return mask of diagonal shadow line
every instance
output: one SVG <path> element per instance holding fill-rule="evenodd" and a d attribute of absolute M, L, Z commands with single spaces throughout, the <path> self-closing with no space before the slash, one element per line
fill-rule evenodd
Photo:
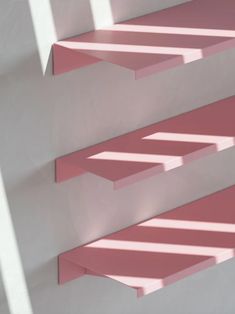
<path fill-rule="evenodd" d="M 123 163 L 132 163 L 137 165 L 140 164 L 146 164 L 147 168 L 152 168 L 157 166 L 162 167 L 162 171 L 167 171 L 176 168 L 205 155 L 211 154 L 219 151 L 216 146 L 217 145 L 212 144 L 208 144 L 201 148 L 187 153 L 184 155 L 164 155 L 162 151 L 159 154 L 155 153 L 149 153 L 145 154 L 141 152 L 142 153 L 136 153 L 124 151 L 103 151 L 94 155 L 87 157 L 87 162 L 89 159 L 89 165 L 93 161 L 94 164 L 104 162 L 110 162 L 117 165 Z"/>
<path fill-rule="evenodd" d="M 179 280 L 181 280 L 187 277 L 212 266 L 215 266 L 217 263 L 214 257 L 211 257 L 206 260 L 204 260 L 196 264 L 190 266 L 186 268 L 171 274 L 164 278 L 151 278 L 136 276 L 119 275 L 105 274 L 98 274 L 92 271 L 87 270 L 87 274 L 98 276 L 102 276 L 110 278 L 135 289 L 137 289 L 137 296 L 140 297 L 160 289 Z"/>
<path fill-rule="evenodd" d="M 103 151 L 96 154 L 91 155 L 86 158 L 91 159 L 120 161 L 147 162 L 154 163 L 162 163 L 172 161 L 171 159 L 175 158 L 175 159 L 179 158 L 182 165 L 182 160 L 185 156 L 181 155 L 175 156 L 171 154 L 167 154 L 162 151 L 158 153 L 150 152 L 150 149 L 154 150 L 152 145 L 147 145 L 146 140 L 153 141 L 157 141 L 154 143 L 154 147 L 158 148 L 158 144 L 162 148 L 162 143 L 167 143 L 172 144 L 173 148 L 175 148 L 175 144 L 179 146 L 184 145 L 195 145 L 195 151 L 196 149 L 197 145 L 205 145 L 206 148 L 210 146 L 216 146 L 216 152 L 232 147 L 235 143 L 234 137 L 228 136 L 218 136 L 199 134 L 178 133 L 162 132 L 157 132 L 139 139 L 140 140 L 136 142 L 142 147 L 138 150 L 134 146 L 132 150 L 130 148 L 122 151 L 116 151 L 115 149 Z M 120 145 L 116 148 L 123 149 Z M 191 154 L 193 153 L 193 146 Z M 123 146 L 126 144 L 124 142 Z M 146 153 L 145 150 L 145 146 L 146 148 Z"/>
<path fill-rule="evenodd" d="M 165 171 L 176 168 L 201 157 L 212 153 L 221 151 L 234 146 L 235 142 L 234 137 L 228 136 L 221 136 L 198 134 L 179 133 L 161 132 L 157 132 L 130 143 L 128 147 L 124 141 L 124 143 L 111 147 L 110 145 L 110 150 L 104 150 L 95 154 L 86 157 L 89 161 L 94 160 L 94 163 L 99 163 L 101 166 L 101 161 L 116 163 L 117 166 L 121 166 L 122 162 L 146 164 L 149 169 L 153 168 L 157 165 L 162 166 Z M 179 155 L 172 155 L 169 149 L 172 146 L 173 151 L 178 151 Z M 183 152 L 186 148 L 191 151 Z M 157 149 L 159 146 L 159 153 Z"/>
<path fill-rule="evenodd" d="M 83 42 L 79 41 L 79 42 L 69 40 L 65 41 L 60 41 L 58 44 L 66 48 L 79 50 L 86 52 L 86 51 L 120 53 L 126 53 L 147 54 L 154 55 L 156 54 L 161 55 L 178 56 L 182 56 L 184 63 L 186 63 L 203 58 L 203 54 L 202 49 L 198 48 L 188 48 L 165 46 L 151 46 L 128 44 L 105 43 L 97 42 L 99 43 L 89 42 Z"/>
<path fill-rule="evenodd" d="M 135 161 L 121 160 L 99 159 L 86 158 L 79 161 L 80 167 L 81 167 L 88 172 L 92 172 L 92 173 L 114 182 L 115 188 L 119 187 L 119 188 L 136 181 L 144 179 L 170 170 L 175 169 L 180 166 L 209 155 L 213 153 L 217 152 L 216 145 L 206 145 L 205 147 L 185 155 L 180 159 L 176 159 L 172 158 L 172 161 L 167 163 L 156 163 Z"/>
<path fill-rule="evenodd" d="M 159 279 L 163 279 L 175 274 L 188 268 L 209 260 L 213 259 L 215 265 L 234 257 L 234 249 L 226 250 L 225 254 L 218 260 L 218 256 L 209 255 L 199 255 L 175 253 L 168 253 L 131 250 L 115 249 L 84 247 L 79 249 L 75 257 L 70 257 L 69 260 L 76 263 L 101 275 L 108 276 L 124 276 L 140 278 Z"/>
<path fill-rule="evenodd" d="M 218 263 L 224 260 L 224 258 L 232 258 L 235 250 L 233 244 L 233 247 L 214 247 L 193 245 L 177 244 L 173 244 L 169 242 L 165 243 L 160 241 L 151 243 L 149 242 L 132 241 L 122 240 L 116 240 L 104 239 L 86 246 L 84 249 L 97 249 L 95 248 L 106 250 L 115 250 L 129 252 L 144 252 L 162 254 L 175 254 L 179 255 L 202 256 L 210 256 L 215 257 Z"/>
<path fill-rule="evenodd" d="M 111 240 L 118 240 L 138 242 L 161 243 L 181 245 L 190 245 L 210 247 L 231 248 L 235 248 L 235 234 L 230 232 L 223 232 L 199 230 L 194 230 L 175 228 L 170 228 L 160 227 L 160 228 L 137 225 L 113 234 L 104 239 Z"/>

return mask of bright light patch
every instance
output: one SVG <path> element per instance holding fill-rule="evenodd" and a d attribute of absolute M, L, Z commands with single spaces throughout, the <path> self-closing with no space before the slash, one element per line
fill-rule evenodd
<path fill-rule="evenodd" d="M 110 160 L 119 161 L 128 161 L 133 162 L 152 163 L 163 164 L 165 170 L 169 170 L 176 167 L 181 166 L 183 163 L 182 157 L 178 156 L 159 155 L 151 154 L 126 153 L 124 152 L 114 152 L 107 151 L 94 155 L 87 158 L 92 159 Z"/>
<path fill-rule="evenodd" d="M 18 248 L 13 225 L 4 188 L 2 177 L 0 172 L 0 259 L 1 273 L 10 311 L 11 314 L 33 314 L 30 300 L 27 288 Z"/>
<path fill-rule="evenodd" d="M 217 148 L 218 151 L 226 149 L 230 147 L 234 146 L 234 139 L 233 137 L 223 136 L 205 135 L 197 134 L 189 134 L 161 132 L 157 132 L 157 133 L 152 134 L 143 138 L 143 139 L 150 140 L 157 140 L 172 141 L 183 142 L 198 143 L 202 143 L 215 144 Z"/>
<path fill-rule="evenodd" d="M 186 35 L 206 36 L 217 37 L 228 37 L 235 38 L 235 31 L 233 30 L 214 29 L 192 28 L 186 27 L 156 26 L 144 25 L 122 24 L 115 24 L 114 26 L 104 28 L 107 30 L 116 31 L 137 32 L 151 33 L 164 34 Z"/>
<path fill-rule="evenodd" d="M 166 228 L 177 229 L 192 230 L 205 231 L 218 232 L 235 233 L 235 224 L 221 223 L 210 222 L 198 221 L 185 220 L 171 219 L 167 219 L 155 218 L 148 221 L 142 223 L 137 226 L 142 227 L 149 227 Z"/>
<path fill-rule="evenodd" d="M 43 73 L 45 73 L 47 66 L 50 54 L 52 44 L 57 41 L 57 37 L 55 28 L 54 24 L 54 20 L 50 4 L 50 0 L 28 0 L 29 2 L 33 25 L 37 43 Z"/>
<path fill-rule="evenodd" d="M 99 29 L 109 25 L 112 25 L 113 23 L 113 18 L 112 11 L 111 7 L 110 0 L 90 0 L 90 5 L 92 13 L 95 29 Z"/>
<path fill-rule="evenodd" d="M 134 241 L 118 240 L 104 239 L 95 242 L 86 246 L 87 247 L 107 249 L 111 249 L 131 251 L 145 252 L 158 253 L 177 254 L 197 256 L 203 256 L 214 257 L 217 263 L 220 263 L 228 259 L 234 257 L 234 249 L 226 248 L 213 247 L 178 244 L 164 243 L 155 243 Z"/>

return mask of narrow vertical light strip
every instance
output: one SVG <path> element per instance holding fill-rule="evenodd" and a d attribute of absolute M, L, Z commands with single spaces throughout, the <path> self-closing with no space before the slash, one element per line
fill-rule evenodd
<path fill-rule="evenodd" d="M 110 0 L 90 0 L 90 5 L 92 13 L 94 25 L 95 29 L 99 29 L 103 27 L 112 25 L 114 23 L 113 19 L 112 8 L 111 10 Z"/>
<path fill-rule="evenodd" d="M 54 24 L 54 20 L 51 8 L 50 1 L 48 0 L 28 0 L 35 34 L 39 53 L 41 64 L 42 69 L 43 73 L 45 73 L 47 66 L 50 54 L 52 44 L 57 41 L 57 37 L 55 28 Z"/>
<path fill-rule="evenodd" d="M 10 213 L 6 195 L 0 170 L 0 264 L 2 277 L 9 308 L 11 314 L 33 314 L 33 312 L 27 288 L 26 282 L 20 257 L 16 239 L 13 225 Z"/>

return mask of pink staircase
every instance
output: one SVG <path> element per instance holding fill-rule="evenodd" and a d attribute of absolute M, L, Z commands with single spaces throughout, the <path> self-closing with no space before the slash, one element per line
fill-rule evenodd
<path fill-rule="evenodd" d="M 139 297 L 145 295 L 209 267 L 220 263 L 234 257 L 235 251 L 235 185 L 225 190 L 216 193 L 199 200 L 167 212 L 137 225 L 133 226 L 91 243 L 59 255 L 59 280 L 61 284 L 88 274 L 102 276 L 113 279 L 135 289 Z"/>
<path fill-rule="evenodd" d="M 138 297 L 145 295 L 197 272 L 235 257 L 235 185 L 224 190 L 157 216 L 144 222 L 112 234 L 96 241 L 71 250 L 59 255 L 59 284 L 81 277 L 86 274 L 111 278 L 136 290 Z M 114 25 L 104 29 L 91 32 L 59 42 L 53 45 L 54 63 L 54 74 L 62 73 L 98 62 L 105 61 L 133 70 L 136 78 L 138 78 L 182 64 L 198 60 L 235 46 L 235 0 L 195 0 L 190 2 Z M 89 172 L 112 182 L 115 188 L 120 188 L 137 181 L 178 167 L 203 157 L 235 146 L 235 96 L 233 96 L 163 121 L 69 154 L 56 159 L 56 182 L 62 182 Z"/>
<path fill-rule="evenodd" d="M 78 68 L 102 61 L 104 61 L 118 65 L 133 71 L 136 78 L 139 78 L 180 65 L 195 61 L 225 50 L 230 48 L 235 47 L 235 0 L 196 0 L 154 13 L 153 13 L 111 26 L 107 28 L 90 32 L 82 35 L 57 42 L 53 47 L 54 63 L 54 74 L 60 74 Z"/>
<path fill-rule="evenodd" d="M 187 163 L 205 156 L 228 148 L 234 146 L 235 142 L 235 125 L 234 121 L 235 113 L 235 97 L 231 97 L 192 111 L 164 121 L 118 137 L 68 155 L 61 157 L 56 160 L 56 181 L 60 182 L 85 173 L 89 172 L 113 182 L 115 188 L 119 188 L 150 176 L 182 166 Z"/>

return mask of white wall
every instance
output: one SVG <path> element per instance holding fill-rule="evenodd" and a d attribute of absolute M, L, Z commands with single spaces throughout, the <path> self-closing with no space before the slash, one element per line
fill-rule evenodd
<path fill-rule="evenodd" d="M 235 183 L 234 149 L 230 149 L 114 192 L 111 184 L 89 173 L 62 184 L 54 184 L 54 159 L 59 156 L 180 113 L 235 94 L 235 50 L 231 50 L 197 62 L 180 67 L 136 81 L 129 71 L 114 65 L 101 63 L 56 77 L 50 76 L 51 60 L 47 63 L 50 47 L 55 37 L 59 39 L 87 31 L 109 20 L 110 7 L 115 22 L 183 2 L 179 0 L 111 0 L 106 17 L 102 19 L 93 12 L 88 0 L 50 0 L 1 0 L 0 5 L 0 160 L 11 212 L 33 308 L 35 314 L 140 314 L 144 313 L 191 314 L 233 314 L 235 309 L 234 289 L 235 275 L 235 261 L 230 261 L 181 281 L 138 300 L 133 290 L 110 280 L 86 276 L 62 286 L 57 286 L 57 254 L 159 213 L 198 198 Z M 8 313 L 3 286 L 0 278 L 0 314 Z M 97 6 L 102 0 L 94 0 L 93 7 Z M 46 68 L 46 76 L 41 72 Z M 19 314 L 24 314 L 19 307 Z"/>

